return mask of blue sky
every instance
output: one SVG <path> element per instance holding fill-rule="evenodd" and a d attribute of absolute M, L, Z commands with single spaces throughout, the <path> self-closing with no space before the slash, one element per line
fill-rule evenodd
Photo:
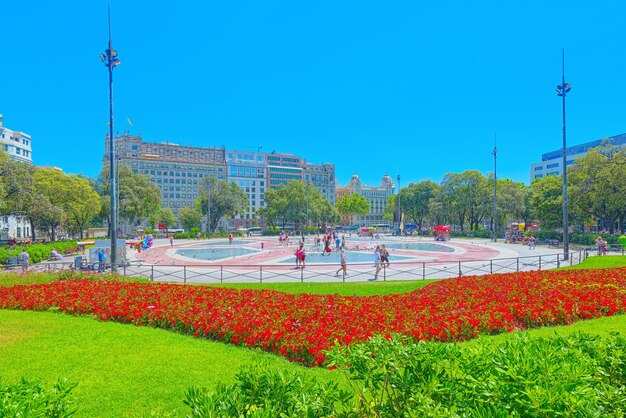
<path fill-rule="evenodd" d="M 541 154 L 561 147 L 561 102 L 554 91 L 561 78 L 561 47 L 566 49 L 566 79 L 574 86 L 567 100 L 568 146 L 626 132 L 625 83 L 621 82 L 626 66 L 622 24 L 626 3 L 618 1 L 441 2 L 295 1 L 180 2 L 111 0 L 113 43 L 123 64 L 114 70 L 115 131 L 143 135 L 144 140 L 229 148 L 285 152 L 300 155 L 312 163 L 335 162 L 339 183 L 344 185 L 355 171 L 366 184 L 378 184 L 383 174 L 402 175 L 402 185 L 424 179 L 439 181 L 445 173 L 476 169 L 485 173 L 493 171 L 493 137 L 498 133 L 498 176 L 529 182 L 529 165 L 540 160 Z M 0 11 L 4 26 L 0 47 L 0 109 L 6 127 L 31 133 L 35 164 L 60 166 L 67 172 L 94 176 L 100 171 L 108 117 L 108 74 L 98 57 L 107 46 L 106 1 L 36 1 L 4 2 Z"/>

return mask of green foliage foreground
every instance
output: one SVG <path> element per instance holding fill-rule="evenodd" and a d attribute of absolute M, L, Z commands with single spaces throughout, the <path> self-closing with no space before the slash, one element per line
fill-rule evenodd
<path fill-rule="evenodd" d="M 398 336 L 389 340 L 376 336 L 366 343 L 350 346 L 338 346 L 327 355 L 332 365 L 338 368 L 346 379 L 349 390 L 343 390 L 335 383 L 320 383 L 307 379 L 303 373 L 287 373 L 258 368 L 246 370 L 237 375 L 238 382 L 233 385 L 221 385 L 211 394 L 193 387 L 187 392 L 185 403 L 192 408 L 192 417 L 286 416 L 293 417 L 397 417 L 404 416 L 447 417 L 470 416 L 498 417 L 513 416 L 624 416 L 626 406 L 626 339 L 616 333 L 605 339 L 585 334 L 534 338 L 525 333 L 499 343 L 484 340 L 479 344 L 471 346 L 425 342 L 414 343 Z"/>
<path fill-rule="evenodd" d="M 0 380 L 0 417 L 45 417 L 68 418 L 73 416 L 75 409 L 72 404 L 70 393 L 77 384 L 68 383 L 66 379 L 61 379 L 49 389 L 42 386 L 40 382 L 26 379 L 23 379 L 16 383 L 11 385 L 6 385 Z"/>

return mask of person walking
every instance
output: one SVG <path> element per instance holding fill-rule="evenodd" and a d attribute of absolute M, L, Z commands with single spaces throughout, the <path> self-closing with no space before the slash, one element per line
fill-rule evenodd
<path fill-rule="evenodd" d="M 346 251 L 344 246 L 342 246 L 340 250 L 340 267 L 338 271 L 337 269 L 336 276 L 339 276 L 339 272 L 343 270 L 343 278 L 347 277 L 347 266 Z"/>
<path fill-rule="evenodd" d="M 370 281 L 374 281 L 378 279 L 378 275 L 381 269 L 381 261 L 380 246 L 378 245 L 377 244 L 374 253 L 374 264 L 375 270 L 374 277 L 371 279 L 367 279 Z"/>
<path fill-rule="evenodd" d="M 381 264 L 385 267 L 389 267 L 390 263 L 389 262 L 389 253 L 387 249 L 385 248 L 385 244 L 382 244 L 382 246 L 380 252 L 381 260 Z"/>
<path fill-rule="evenodd" d="M 170 235 L 169 237 L 170 245 L 173 246 L 173 242 L 174 240 L 173 235 Z"/>
<path fill-rule="evenodd" d="M 98 272 L 104 272 L 105 268 L 106 255 L 104 250 L 105 249 L 101 248 L 98 251 Z"/>
<path fill-rule="evenodd" d="M 19 260 L 22 268 L 22 272 L 26 272 L 28 269 L 30 261 L 30 257 L 28 252 L 27 252 L 25 248 L 24 248 L 22 252 L 21 254 L 20 252 Z"/>

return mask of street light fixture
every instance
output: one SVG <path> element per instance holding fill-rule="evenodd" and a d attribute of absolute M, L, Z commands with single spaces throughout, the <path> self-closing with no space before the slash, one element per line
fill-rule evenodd
<path fill-rule="evenodd" d="M 398 189 L 397 195 L 398 211 L 398 230 L 400 231 L 402 223 L 402 215 L 400 197 L 400 183 L 401 179 L 400 174 L 397 175 Z"/>
<path fill-rule="evenodd" d="M 494 147 L 492 153 L 494 157 L 494 175 L 493 198 L 493 229 L 492 233 L 493 237 L 493 242 L 497 242 L 497 202 L 496 198 L 497 184 L 497 152 L 498 154 L 496 143 L 496 135 L 494 132 Z"/>
<path fill-rule="evenodd" d="M 115 152 L 113 132 L 114 130 L 113 107 L 113 69 L 121 63 L 117 57 L 117 51 L 112 48 L 110 17 L 110 6 L 108 9 L 108 32 L 109 36 L 108 43 L 108 47 L 105 51 L 105 53 L 100 55 L 100 59 L 108 69 L 109 75 L 109 100 L 110 104 L 109 109 L 109 133 L 110 175 L 110 202 L 111 222 L 110 226 L 111 240 L 110 248 L 111 272 L 117 273 L 117 228 L 118 222 L 117 215 L 117 198 L 116 175 Z"/>
<path fill-rule="evenodd" d="M 568 204 L 567 181 L 566 143 L 566 112 L 565 108 L 566 96 L 571 90 L 571 84 L 565 82 L 564 71 L 564 48 L 562 51 L 562 83 L 555 88 L 558 96 L 562 97 L 562 161 L 563 197 L 563 249 L 564 253 L 563 256 L 564 260 L 568 260 L 569 256 L 569 245 Z"/>

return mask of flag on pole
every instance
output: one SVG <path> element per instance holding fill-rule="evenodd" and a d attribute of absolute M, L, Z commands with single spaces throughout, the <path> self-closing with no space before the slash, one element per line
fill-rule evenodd
<path fill-rule="evenodd" d="M 130 119 L 128 117 L 127 120 L 128 125 L 133 126 L 133 125 Z"/>

